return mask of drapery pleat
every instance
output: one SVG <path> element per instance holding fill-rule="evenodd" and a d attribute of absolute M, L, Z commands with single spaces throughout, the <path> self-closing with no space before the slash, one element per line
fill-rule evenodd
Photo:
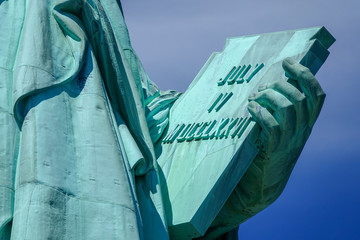
<path fill-rule="evenodd" d="M 6 99 L 0 109 L 1 132 L 5 138 L 1 140 L 1 157 L 0 215 L 1 239 L 27 239 L 167 239 L 168 235 L 152 141 L 158 139 L 166 127 L 168 110 L 179 94 L 166 94 L 167 101 L 161 100 L 163 95 L 148 78 L 130 44 L 126 44 L 128 36 L 119 1 L 48 1 L 32 0 L 28 1 L 5 1 L 0 4 L 0 20 L 6 23 L 0 36 L 9 46 L 0 46 L 0 84 L 1 97 Z M 150 112 L 145 110 L 149 104 L 156 105 Z M 130 157 L 136 164 L 129 165 Z M 138 149 L 135 156 L 131 150 Z M 120 133 L 125 129 L 128 135 Z M 130 144 L 133 148 L 124 147 Z"/>

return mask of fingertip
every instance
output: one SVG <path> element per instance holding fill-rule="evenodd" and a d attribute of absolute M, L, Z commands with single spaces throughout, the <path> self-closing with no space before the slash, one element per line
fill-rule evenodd
<path fill-rule="evenodd" d="M 286 63 L 284 64 L 292 65 L 297 63 L 293 58 L 289 57 L 283 60 L 283 64 Z"/>
<path fill-rule="evenodd" d="M 252 93 L 254 94 L 250 94 L 248 98 L 248 101 L 252 101 L 256 99 L 257 93 Z"/>
<path fill-rule="evenodd" d="M 253 101 L 249 102 L 249 103 L 247 107 L 248 111 L 252 117 L 253 119 L 254 117 L 255 121 L 258 121 L 258 119 L 256 107 L 256 103 Z"/>
<path fill-rule="evenodd" d="M 296 72 L 299 70 L 297 70 L 300 64 L 296 62 L 293 58 L 287 58 L 283 60 L 282 65 L 283 68 L 285 72 L 285 76 L 288 78 L 292 78 L 296 79 Z"/>
<path fill-rule="evenodd" d="M 256 105 L 255 101 L 251 100 L 250 101 L 248 104 L 248 110 L 250 108 L 254 110 L 256 109 L 257 103 Z"/>
<path fill-rule="evenodd" d="M 259 92 L 266 90 L 268 88 L 268 84 L 263 84 L 259 86 L 258 91 Z"/>
<path fill-rule="evenodd" d="M 282 65 L 283 69 L 286 71 L 291 65 L 288 59 L 290 58 L 287 58 L 283 60 Z"/>
<path fill-rule="evenodd" d="M 290 58 L 285 58 L 287 59 L 283 60 L 282 64 L 282 68 L 283 68 L 285 72 L 285 76 L 288 78 L 291 78 L 291 74 L 289 73 L 291 70 L 291 66 L 293 65 L 289 61 Z"/>

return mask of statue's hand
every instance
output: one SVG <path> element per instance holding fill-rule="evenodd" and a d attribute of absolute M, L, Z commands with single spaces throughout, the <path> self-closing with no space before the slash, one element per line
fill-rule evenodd
<path fill-rule="evenodd" d="M 258 93 L 254 94 L 249 97 L 249 101 L 248 110 L 262 128 L 258 141 L 260 150 L 244 174 L 210 228 L 213 232 L 207 235 L 215 234 L 220 231 L 229 231 L 268 206 L 280 195 L 284 188 L 294 165 L 299 156 L 323 105 L 325 95 L 320 85 L 309 69 L 295 62 L 291 59 L 287 59 L 283 61 L 283 67 L 290 81 L 280 81 L 259 87 Z"/>
<path fill-rule="evenodd" d="M 283 61 L 283 67 L 287 75 L 291 79 L 287 82 L 283 80 L 259 87 L 258 93 L 254 94 L 249 97 L 249 101 L 248 110 L 262 128 L 259 139 L 260 151 L 265 154 L 268 158 L 284 159 L 295 158 L 297 159 L 304 145 L 319 114 L 325 98 L 325 94 L 320 85 L 309 69 L 289 58 Z"/>

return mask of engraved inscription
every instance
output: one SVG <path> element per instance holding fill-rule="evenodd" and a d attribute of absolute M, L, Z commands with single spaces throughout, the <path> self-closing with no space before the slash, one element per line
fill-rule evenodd
<path fill-rule="evenodd" d="M 229 120 L 229 118 L 225 118 L 227 119 L 222 119 L 219 125 L 219 128 L 218 129 L 215 137 L 218 138 L 219 138 L 220 134 L 223 129 L 228 124 Z"/>
<path fill-rule="evenodd" d="M 239 66 L 235 69 L 237 70 L 232 74 L 227 82 L 228 85 L 232 85 L 235 81 L 236 78 L 234 77 L 237 76 L 239 71 L 241 70 L 241 66 Z"/>
<path fill-rule="evenodd" d="M 246 67 L 244 71 L 239 78 L 239 79 L 236 80 L 237 83 L 242 83 L 244 82 L 244 78 L 251 68 L 251 64 L 250 64 L 247 66 Z"/>
<path fill-rule="evenodd" d="M 176 141 L 179 143 L 203 140 L 220 139 L 228 139 L 229 135 L 233 139 L 237 137 L 240 138 L 252 120 L 251 116 L 245 118 L 241 117 L 239 118 L 223 118 L 220 120 L 214 120 L 210 121 L 184 124 L 177 124 L 174 129 L 169 131 L 162 142 L 165 144 L 170 144 Z M 225 84 L 231 85 L 235 83 L 240 84 L 245 82 L 249 83 L 260 70 L 264 67 L 263 63 L 252 66 L 252 64 L 235 66 L 228 72 L 224 79 L 222 77 L 217 83 L 219 87 Z M 214 109 L 217 113 L 226 104 L 233 95 L 233 92 L 228 92 L 224 93 L 219 93 L 215 99 L 207 110 L 210 114 Z"/>
<path fill-rule="evenodd" d="M 264 67 L 264 65 L 262 62 L 260 65 L 256 64 L 255 69 L 246 80 L 246 82 L 250 82 L 251 79 Z"/>
<path fill-rule="evenodd" d="M 237 136 L 240 138 L 244 131 L 247 127 L 251 121 L 251 118 L 245 118 L 241 120 L 237 123 L 239 124 L 236 124 L 235 129 L 231 134 L 231 137 L 234 138 Z"/>
<path fill-rule="evenodd" d="M 195 124 L 195 123 L 191 124 L 187 124 L 186 128 L 181 132 L 179 137 L 177 139 L 178 143 L 179 142 L 185 141 L 186 136 L 188 133 L 189 132 L 190 132 L 192 128 Z"/>
<path fill-rule="evenodd" d="M 221 93 L 216 99 L 213 103 L 208 110 L 209 114 L 211 112 L 218 103 L 223 97 L 223 93 Z"/>
<path fill-rule="evenodd" d="M 247 119 L 242 118 L 241 117 L 237 123 L 236 123 L 234 127 L 234 131 L 232 131 L 231 136 L 231 138 L 234 138 L 240 130 L 244 124 L 246 120 Z"/>
<path fill-rule="evenodd" d="M 233 93 L 231 92 L 229 93 L 225 93 L 225 95 L 222 93 L 217 97 L 208 110 L 209 114 L 215 107 L 215 111 L 218 112 L 225 104 L 233 95 Z"/>
<path fill-rule="evenodd" d="M 215 119 L 209 126 L 206 132 L 205 133 L 202 137 L 203 140 L 208 140 L 206 139 L 212 138 L 211 135 L 213 133 L 210 134 L 211 131 L 217 123 L 217 122 Z"/>
<path fill-rule="evenodd" d="M 246 68 L 246 65 L 243 65 L 241 68 L 241 69 L 236 76 L 235 75 L 234 81 L 239 78 L 239 77 L 243 72 Z"/>
<path fill-rule="evenodd" d="M 164 143 L 172 143 L 177 137 L 183 129 L 185 126 L 185 124 L 178 124 L 173 131 L 170 132 L 163 140 Z"/>
<path fill-rule="evenodd" d="M 226 82 L 230 77 L 233 73 L 235 71 L 236 67 L 234 66 L 223 80 L 222 77 L 218 82 L 218 86 L 221 86 L 225 84 Z"/>
<path fill-rule="evenodd" d="M 215 110 L 216 110 L 217 113 L 225 104 L 232 96 L 233 94 L 231 91 L 229 94 L 228 93 L 226 97 L 225 95 L 223 102 L 222 100 L 218 106 L 217 106 Z"/>
<path fill-rule="evenodd" d="M 234 128 L 239 120 L 239 118 L 236 118 L 231 120 L 228 128 L 226 132 L 227 133 L 223 133 L 225 134 L 220 136 L 221 137 L 225 136 L 223 137 L 228 138 L 229 135 L 231 130 Z"/>
<path fill-rule="evenodd" d="M 197 123 L 190 133 L 186 136 L 186 141 L 192 141 L 194 139 L 195 133 L 198 128 L 203 128 L 201 127 L 205 124 L 203 122 L 201 123 Z"/>
<path fill-rule="evenodd" d="M 239 131 L 237 135 L 238 138 L 240 138 L 244 132 L 246 128 L 247 128 L 251 121 L 251 118 L 245 118 L 246 120 L 245 119 L 245 124 L 243 126 Z"/>
<path fill-rule="evenodd" d="M 264 67 L 264 63 L 260 63 L 262 64 L 256 64 L 254 68 L 251 64 L 239 66 L 238 67 L 234 66 L 229 72 L 224 79 L 222 78 L 217 82 L 218 86 L 223 86 L 226 82 L 229 86 L 230 85 L 234 84 L 236 82 L 237 84 L 241 84 L 245 82 L 249 83 L 260 70 Z"/>
<path fill-rule="evenodd" d="M 221 139 L 225 138 L 226 140 L 230 135 L 233 139 L 237 137 L 240 138 L 252 120 L 251 116 L 244 118 L 234 118 L 230 120 L 230 118 L 224 118 L 219 121 L 215 120 L 207 122 L 196 123 L 182 124 L 177 125 L 174 130 L 170 131 L 167 135 L 163 140 L 163 143 L 167 144 L 171 144 L 176 140 L 178 143 L 196 141 L 202 140 Z"/>
<path fill-rule="evenodd" d="M 194 140 L 196 141 L 202 139 L 203 134 L 205 129 L 211 124 L 211 120 L 210 122 L 205 122 L 202 126 L 198 131 L 198 132 L 194 134 Z"/>

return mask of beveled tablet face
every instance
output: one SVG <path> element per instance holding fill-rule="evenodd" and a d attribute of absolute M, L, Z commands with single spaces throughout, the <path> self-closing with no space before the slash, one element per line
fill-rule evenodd
<path fill-rule="evenodd" d="M 187 90 L 177 101 L 172 108 L 169 117 L 169 129 L 161 144 L 161 153 L 158 160 L 165 178 L 168 195 L 170 217 L 168 221 L 170 232 L 176 232 L 176 236 L 199 236 L 205 232 L 237 184 L 257 153 L 257 150 L 253 143 L 256 137 L 256 124 L 251 117 L 247 109 L 248 96 L 257 91 L 259 85 L 277 81 L 286 81 L 287 79 L 282 68 L 282 62 L 285 58 L 290 57 L 306 66 L 315 74 L 326 59 L 328 52 L 322 43 L 332 36 L 322 27 L 265 34 L 228 39 L 222 53 L 213 53 Z"/>

